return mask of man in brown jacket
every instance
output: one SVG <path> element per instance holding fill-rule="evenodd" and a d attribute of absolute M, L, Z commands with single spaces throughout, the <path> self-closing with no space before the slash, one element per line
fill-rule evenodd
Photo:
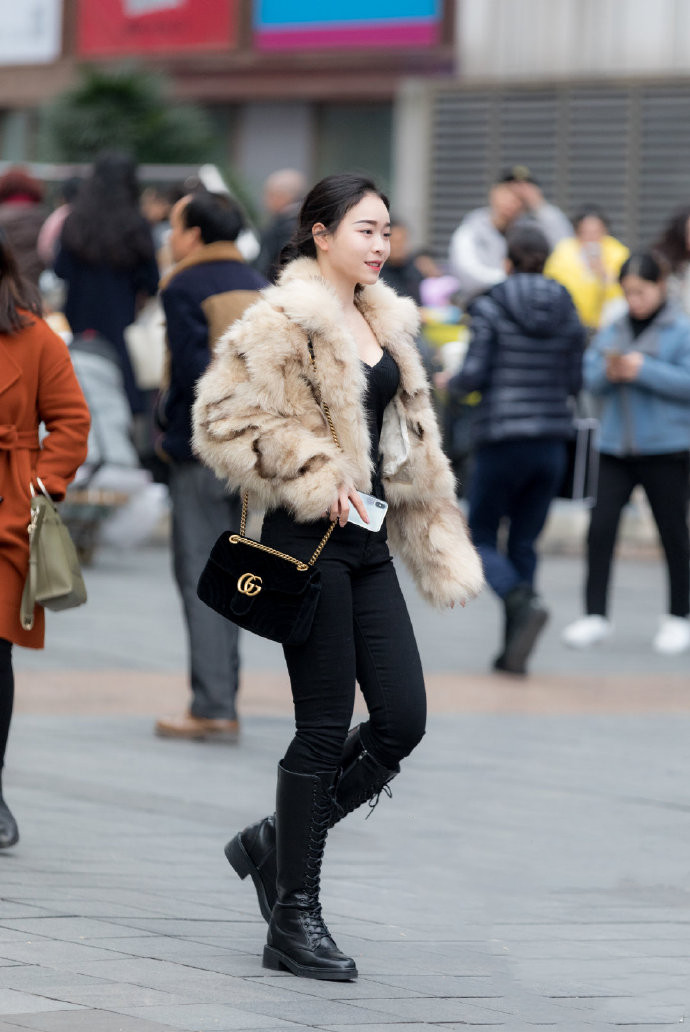
<path fill-rule="evenodd" d="M 188 713 L 158 720 L 155 733 L 165 737 L 188 739 L 222 738 L 235 741 L 239 730 L 235 705 L 239 668 L 236 626 L 224 620 L 199 600 L 196 593 L 197 582 L 216 538 L 225 530 L 239 526 L 239 500 L 191 452 L 191 412 L 197 380 L 207 368 L 216 339 L 255 301 L 266 280 L 244 263 L 234 242 L 243 227 L 243 217 L 237 206 L 204 193 L 185 196 L 172 208 L 170 246 L 175 265 L 161 284 L 161 298 L 166 318 L 169 355 L 169 383 L 160 407 L 164 431 L 160 447 L 170 463 L 169 481 L 173 518 L 173 552 L 175 576 L 182 600 L 189 639 L 191 704 Z"/>

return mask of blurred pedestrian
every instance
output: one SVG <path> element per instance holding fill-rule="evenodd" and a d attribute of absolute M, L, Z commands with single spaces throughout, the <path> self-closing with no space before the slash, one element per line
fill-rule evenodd
<path fill-rule="evenodd" d="M 345 173 L 322 180 L 307 195 L 279 283 L 221 340 L 215 360 L 200 383 L 194 414 L 196 451 L 221 475 L 267 508 L 261 540 L 279 551 L 308 560 L 330 528 L 332 532 L 318 560 L 322 592 L 307 642 L 284 647 L 295 705 L 296 734 L 278 767 L 276 814 L 237 834 L 225 851 L 237 874 L 253 877 L 264 919 L 270 920 L 263 966 L 288 969 L 301 977 L 346 980 L 357 978 L 356 963 L 337 948 L 321 916 L 319 879 L 328 828 L 368 800 L 377 798 L 424 734 L 426 709 L 422 670 L 410 620 L 388 550 L 386 526 L 426 597 L 440 607 L 464 601 L 482 587 L 481 568 L 456 505 L 453 478 L 442 451 L 426 380 L 416 350 L 417 314 L 413 304 L 377 281 L 388 254 L 388 202 L 370 180 Z M 378 532 L 368 528 L 362 490 L 389 502 L 387 519 Z M 369 720 L 349 731 L 357 678 L 369 708 Z M 323 416 L 329 411 L 338 444 Z M 355 510 L 363 524 L 347 522 Z"/>
<path fill-rule="evenodd" d="M 645 490 L 664 550 L 669 583 L 668 614 L 662 617 L 652 645 L 656 652 L 673 655 L 690 648 L 690 547 L 688 533 L 688 480 L 690 472 L 690 321 L 675 303 L 667 299 L 667 272 L 660 259 L 647 252 L 630 256 L 621 268 L 620 277 L 628 312 L 596 336 L 585 355 L 584 376 L 586 388 L 601 401 L 600 458 L 597 499 L 591 515 L 587 544 L 586 615 L 568 626 L 563 633 L 563 641 L 573 648 L 586 648 L 607 638 L 613 629 L 608 617 L 608 594 L 611 565 L 620 517 L 635 487 L 640 484 Z"/>
<path fill-rule="evenodd" d="M 0 228 L 5 230 L 9 243 L 13 250 L 18 266 L 20 274 L 36 285 L 45 266 L 38 253 L 37 244 L 40 230 L 48 214 L 48 210 L 43 202 L 44 191 L 41 183 L 24 169 L 18 166 L 11 166 L 0 178 Z"/>
<path fill-rule="evenodd" d="M 684 207 L 675 213 L 667 223 L 660 238 L 653 249 L 654 253 L 660 254 L 669 265 L 668 292 L 669 300 L 676 300 L 686 314 L 690 314 L 690 207 Z"/>
<path fill-rule="evenodd" d="M 55 263 L 55 273 L 66 282 L 65 314 L 73 332 L 95 331 L 109 341 L 116 351 L 122 372 L 125 389 L 133 414 L 143 414 L 146 409 L 145 397 L 136 382 L 123 331 L 134 321 L 137 308 L 145 298 L 157 293 L 158 271 L 150 227 L 139 209 L 139 194 L 135 163 L 128 155 L 117 152 L 106 152 L 96 160 L 91 174 L 84 182 L 65 222 Z"/>
<path fill-rule="evenodd" d="M 469 522 L 472 538 L 483 561 L 487 581 L 505 608 L 503 646 L 493 665 L 496 670 L 519 675 L 527 673 L 527 661 L 549 614 L 535 590 L 536 558 L 535 543 L 544 526 L 551 503 L 563 481 L 567 459 L 567 441 L 573 434 L 572 398 L 580 391 L 584 331 L 567 290 L 541 274 L 550 248 L 545 236 L 535 227 L 519 226 L 508 235 L 507 279 L 469 305 L 471 341 L 461 371 L 446 383 L 450 392 L 463 395 L 475 390 L 482 392 L 474 423 L 475 461 L 469 495 Z M 504 549 L 498 539 L 503 520 L 510 523 Z"/>
<path fill-rule="evenodd" d="M 443 308 L 451 305 L 459 288 L 459 282 L 457 278 L 446 272 L 435 256 L 431 248 L 427 247 L 421 247 L 414 254 L 414 264 L 420 276 L 419 292 L 420 296 L 420 304 L 425 307 L 436 308 Z"/>
<path fill-rule="evenodd" d="M 260 238 L 260 252 L 255 262 L 256 269 L 271 282 L 275 282 L 280 266 L 280 256 L 283 248 L 291 238 L 296 226 L 301 203 L 306 187 L 306 180 L 302 173 L 294 169 L 281 169 L 271 174 L 265 181 L 263 191 L 263 206 L 269 217 Z"/>
<path fill-rule="evenodd" d="M 44 267 L 49 269 L 53 267 L 57 253 L 58 246 L 65 220 L 69 214 L 82 182 L 82 178 L 78 176 L 71 176 L 60 186 L 60 202 L 47 217 L 41 227 L 37 241 L 37 250 Z"/>
<path fill-rule="evenodd" d="M 245 264 L 234 242 L 245 223 L 240 209 L 226 198 L 221 202 L 206 192 L 183 197 L 172 209 L 170 247 L 175 265 L 161 283 L 161 297 L 166 320 L 169 355 L 169 381 L 161 403 L 163 426 L 162 451 L 169 460 L 169 484 L 172 507 L 172 542 L 175 577 L 182 600 L 188 637 L 191 704 L 187 713 L 158 719 L 155 733 L 166 737 L 194 739 L 217 737 L 236 740 L 239 728 L 236 707 L 239 670 L 238 629 L 198 600 L 196 586 L 213 544 L 223 531 L 240 524 L 238 496 L 229 493 L 224 483 L 196 459 L 191 450 L 191 412 L 197 382 L 209 363 L 218 337 L 239 318 L 267 283 L 261 275 Z"/>
<path fill-rule="evenodd" d="M 0 849 L 15 845 L 19 836 L 16 822 L 3 797 L 2 771 L 13 709 L 14 689 L 12 645 L 41 649 L 44 644 L 44 609 L 37 605 L 32 630 L 24 630 L 20 621 L 21 600 L 29 562 L 28 526 L 30 517 L 31 487 L 40 491 L 39 479 L 54 500 L 60 500 L 80 463 L 86 457 L 89 422 L 88 409 L 76 379 L 66 345 L 40 317 L 40 302 L 36 288 L 19 274 L 18 267 L 4 231 L 0 233 Z M 39 446 L 39 424 L 44 424 L 47 432 Z"/>
<path fill-rule="evenodd" d="M 449 256 L 451 272 L 457 277 L 462 300 L 466 305 L 474 297 L 506 279 L 505 260 L 507 252 L 505 235 L 523 211 L 523 202 L 509 183 L 497 182 L 489 192 L 489 206 L 473 210 L 465 216 L 451 238 Z"/>
<path fill-rule="evenodd" d="M 629 249 L 610 234 L 608 220 L 599 208 L 589 206 L 583 209 L 573 218 L 574 235 L 562 240 L 555 248 L 545 265 L 545 275 L 564 285 L 572 296 L 581 320 L 591 333 L 595 333 L 606 319 L 608 307 L 618 300 L 623 308 L 623 295 L 618 278 L 621 266 L 629 255 Z"/>
<path fill-rule="evenodd" d="M 409 230 L 405 223 L 393 217 L 391 221 L 390 236 L 390 255 L 381 272 L 381 279 L 395 290 L 398 295 L 410 297 L 418 306 L 421 302 L 420 285 L 423 277 L 416 265 L 410 246 Z"/>
<path fill-rule="evenodd" d="M 550 250 L 558 240 L 572 232 L 572 228 L 566 216 L 555 206 L 546 202 L 540 187 L 527 166 L 517 165 L 506 170 L 491 188 L 488 207 L 476 209 L 466 215 L 451 238 L 449 257 L 451 272 L 459 279 L 461 299 L 467 304 L 473 297 L 506 279 L 505 260 L 507 255 L 506 234 L 522 219 L 536 225 L 546 236 Z"/>
<path fill-rule="evenodd" d="M 561 240 L 571 236 L 573 228 L 567 216 L 555 205 L 547 201 L 538 181 L 526 165 L 515 165 L 504 172 L 501 182 L 511 184 L 523 205 L 523 216 L 534 220 L 539 228 L 544 234 L 551 250 L 557 246 Z"/>

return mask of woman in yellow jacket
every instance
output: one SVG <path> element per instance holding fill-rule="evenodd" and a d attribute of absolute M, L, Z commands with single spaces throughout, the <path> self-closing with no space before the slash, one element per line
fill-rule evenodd
<path fill-rule="evenodd" d="M 600 326 L 605 309 L 609 303 L 623 298 L 618 279 L 620 268 L 629 255 L 628 248 L 609 234 L 607 220 L 597 208 L 588 208 L 581 211 L 573 221 L 575 236 L 563 239 L 555 248 L 546 263 L 544 274 L 565 286 L 571 295 L 581 320 L 590 331 L 595 332 Z"/>

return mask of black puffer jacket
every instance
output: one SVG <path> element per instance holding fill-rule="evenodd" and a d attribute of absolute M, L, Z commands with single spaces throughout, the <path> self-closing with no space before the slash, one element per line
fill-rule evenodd
<path fill-rule="evenodd" d="M 573 420 L 568 398 L 577 394 L 582 384 L 582 357 L 585 341 L 585 334 L 568 291 L 563 286 L 538 274 L 517 273 L 479 297 L 470 305 L 471 337 L 469 348 L 461 371 L 449 382 L 449 390 L 464 395 L 475 390 L 481 392 L 473 433 L 476 443 L 481 443 L 520 438 L 553 437 L 569 438 L 573 432 Z"/>

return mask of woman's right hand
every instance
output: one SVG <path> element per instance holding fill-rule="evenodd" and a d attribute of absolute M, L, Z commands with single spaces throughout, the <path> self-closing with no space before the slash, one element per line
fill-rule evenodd
<path fill-rule="evenodd" d="M 369 519 L 365 507 L 359 494 L 354 488 L 343 485 L 339 489 L 337 498 L 326 513 L 331 521 L 338 521 L 341 527 L 344 527 L 348 520 L 350 504 L 352 504 L 364 522 L 369 524 Z"/>

